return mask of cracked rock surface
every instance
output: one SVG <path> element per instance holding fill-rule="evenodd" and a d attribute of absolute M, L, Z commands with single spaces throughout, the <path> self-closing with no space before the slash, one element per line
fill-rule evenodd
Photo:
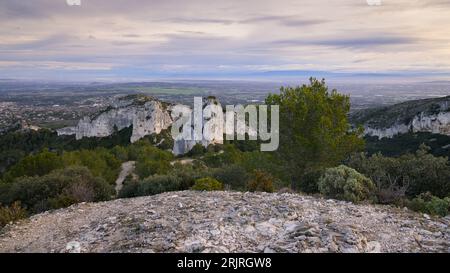
<path fill-rule="evenodd" d="M 450 252 L 450 217 L 438 218 L 388 206 L 368 205 L 356 205 L 341 201 L 323 199 L 295 194 L 222 192 L 204 192 L 184 191 L 164 193 L 159 195 L 94 203 L 82 203 L 66 208 L 40 214 L 14 224 L 9 225 L 0 231 L 0 252 L 222 252 L 385 252 Z"/>

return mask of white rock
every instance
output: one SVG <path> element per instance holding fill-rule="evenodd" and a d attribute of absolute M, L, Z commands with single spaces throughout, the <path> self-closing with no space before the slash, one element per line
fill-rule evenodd
<path fill-rule="evenodd" d="M 257 224 L 256 225 L 255 227 L 261 234 L 269 236 L 277 233 L 277 227 L 268 222 L 262 222 Z"/>
<path fill-rule="evenodd" d="M 267 247 L 264 249 L 264 253 L 276 253 L 276 251 L 268 247 Z"/>
<path fill-rule="evenodd" d="M 79 242 L 75 241 L 70 241 L 72 242 L 67 243 L 66 247 L 66 251 L 70 253 L 81 253 L 81 244 Z"/>
<path fill-rule="evenodd" d="M 380 253 L 381 251 L 381 244 L 379 242 L 375 241 L 372 241 L 367 243 L 367 252 L 372 253 Z"/>

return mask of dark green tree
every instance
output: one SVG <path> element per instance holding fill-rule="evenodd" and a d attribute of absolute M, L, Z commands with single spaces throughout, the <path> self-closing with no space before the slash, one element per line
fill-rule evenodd
<path fill-rule="evenodd" d="M 290 177 L 292 187 L 296 188 L 296 183 L 300 182 L 309 174 L 330 167 L 336 166 L 352 153 L 364 148 L 364 141 L 360 136 L 361 130 L 352 131 L 348 119 L 348 115 L 350 108 L 350 101 L 348 96 L 340 94 L 334 89 L 330 91 L 324 80 L 320 81 L 312 77 L 309 84 L 295 87 L 282 87 L 279 94 L 270 94 L 265 101 L 270 105 L 280 105 L 280 145 L 277 153 Z"/>

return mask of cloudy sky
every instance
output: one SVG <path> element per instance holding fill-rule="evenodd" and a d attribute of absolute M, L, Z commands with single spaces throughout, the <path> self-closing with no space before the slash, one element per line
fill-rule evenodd
<path fill-rule="evenodd" d="M 369 6 L 366 0 L 126 0 L 81 0 L 81 6 L 69 6 L 65 0 L 0 0 L 0 78 L 71 80 L 134 80 L 172 78 L 256 78 L 285 77 L 319 73 L 326 75 L 370 75 L 387 77 L 392 76 L 420 79 L 450 79 L 450 0 L 384 0 L 380 6 Z"/>

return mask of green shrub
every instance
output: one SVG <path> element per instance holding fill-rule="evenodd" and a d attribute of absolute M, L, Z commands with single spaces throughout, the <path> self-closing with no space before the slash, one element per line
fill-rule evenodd
<path fill-rule="evenodd" d="M 205 177 L 207 178 L 201 178 L 196 180 L 194 186 L 190 189 L 200 191 L 212 191 L 221 190 L 224 188 L 223 187 L 222 183 L 221 183 L 215 179 L 210 177 Z"/>
<path fill-rule="evenodd" d="M 171 127 L 169 127 L 169 128 L 161 130 L 162 131 L 158 134 L 155 133 L 145 137 L 145 138 L 149 140 L 149 143 L 158 148 L 162 150 L 172 150 L 174 143 L 173 139 L 171 135 Z"/>
<path fill-rule="evenodd" d="M 319 192 L 318 183 L 318 182 L 324 171 L 322 170 L 319 170 L 315 171 L 311 171 L 307 172 L 302 176 L 295 182 L 295 189 L 297 189 L 305 193 L 315 193 Z"/>
<path fill-rule="evenodd" d="M 152 175 L 157 174 L 163 175 L 168 173 L 171 168 L 170 162 L 166 161 L 158 160 L 153 160 L 147 159 L 145 160 L 139 160 L 136 164 L 136 174 L 142 179 L 143 179 Z"/>
<path fill-rule="evenodd" d="M 370 179 L 359 173 L 355 170 L 346 166 L 342 165 L 341 166 L 327 169 L 318 182 L 319 191 L 326 196 L 332 198 L 354 202 L 369 201 L 374 201 L 375 199 L 374 195 L 375 187 L 373 183 Z"/>
<path fill-rule="evenodd" d="M 142 179 L 143 179 L 152 175 L 159 174 L 164 175 L 168 173 L 172 168 L 170 164 L 174 157 L 170 152 L 164 151 L 154 146 L 150 143 L 148 139 L 143 139 L 133 144 L 128 147 L 128 159 L 136 161 L 136 174 Z"/>
<path fill-rule="evenodd" d="M 259 139 L 255 141 L 256 140 L 251 140 L 250 141 L 249 136 L 246 132 L 245 136 L 245 140 L 236 140 L 226 141 L 231 144 L 232 144 L 238 149 L 243 152 L 248 152 L 255 151 L 259 150 L 261 142 Z M 237 134 L 235 134 L 235 139 L 237 138 Z"/>
<path fill-rule="evenodd" d="M 30 155 L 24 158 L 19 162 L 11 168 L 5 176 L 11 181 L 15 178 L 25 176 L 40 176 L 45 175 L 56 169 L 63 168 L 63 163 L 59 157 L 56 153 L 50 152 L 47 149 L 35 155 Z"/>
<path fill-rule="evenodd" d="M 252 175 L 248 183 L 247 184 L 247 190 L 251 192 L 259 191 L 264 192 L 273 192 L 274 190 L 273 184 L 274 180 L 273 176 L 268 173 L 265 172 L 260 170 L 255 170 Z"/>
<path fill-rule="evenodd" d="M 6 204 L 11 204 L 16 201 L 20 201 L 23 206 L 29 211 L 33 213 L 38 213 L 46 210 L 64 207 L 80 202 L 91 202 L 108 200 L 114 193 L 113 187 L 100 177 L 94 177 L 87 167 L 68 167 L 68 168 L 54 171 L 47 175 L 39 177 L 26 177 L 20 178 L 6 188 L 7 192 L 0 195 L 0 202 Z"/>
<path fill-rule="evenodd" d="M 197 163 L 199 161 L 195 160 L 192 164 L 184 164 L 176 163 L 173 167 L 172 174 L 178 176 L 181 180 L 181 186 L 180 190 L 185 190 L 189 189 L 194 185 L 196 180 L 201 178 L 210 177 L 212 172 L 207 168 Z"/>
<path fill-rule="evenodd" d="M 205 154 L 207 150 L 201 143 L 196 143 L 192 148 L 187 154 L 187 156 L 192 157 L 196 157 L 201 156 Z"/>
<path fill-rule="evenodd" d="M 275 178 L 279 178 L 276 180 L 274 180 L 274 184 L 279 179 L 285 181 L 289 181 L 290 173 L 289 168 L 272 153 L 257 151 L 250 152 L 245 152 L 241 154 L 241 159 L 235 163 L 245 168 L 250 173 L 256 170 L 263 170 L 267 173 L 270 173 Z M 288 186 L 287 184 L 280 186 Z"/>
<path fill-rule="evenodd" d="M 181 180 L 179 177 L 172 175 L 155 175 L 145 179 L 140 183 L 139 190 L 139 196 L 153 195 L 165 192 L 171 191 L 175 191 L 180 190 Z"/>
<path fill-rule="evenodd" d="M 241 161 L 242 159 L 242 152 L 237 149 L 234 145 L 230 144 L 226 144 L 224 145 L 223 146 L 223 152 L 217 153 L 210 152 L 206 153 L 202 159 L 208 167 L 212 167 L 215 168 L 237 163 Z"/>
<path fill-rule="evenodd" d="M 124 186 L 119 194 L 119 197 L 124 198 L 128 197 L 145 196 L 159 194 L 165 192 L 172 191 L 176 191 L 180 190 L 181 184 L 181 179 L 174 175 L 154 175 L 150 176 L 139 182 L 132 182 L 125 185 Z"/>
<path fill-rule="evenodd" d="M 140 184 L 138 181 L 131 181 L 124 183 L 124 184 L 118 195 L 119 198 L 128 198 L 140 196 L 139 190 Z"/>
<path fill-rule="evenodd" d="M 25 209 L 21 207 L 20 202 L 15 202 L 9 206 L 0 206 L 0 227 L 2 227 L 11 222 L 13 222 L 21 219 L 26 217 L 27 213 Z"/>
<path fill-rule="evenodd" d="M 242 166 L 236 165 L 228 165 L 218 169 L 214 172 L 214 178 L 234 190 L 244 190 L 246 186 L 248 179 L 249 176 L 247 172 Z"/>
<path fill-rule="evenodd" d="M 210 170 L 201 165 L 195 164 L 186 164 L 176 163 L 173 167 L 170 175 L 156 175 L 150 176 L 140 181 L 127 181 L 119 194 L 119 198 L 123 198 L 139 196 L 156 194 L 169 191 L 186 190 L 194 186 L 196 180 L 210 176 L 211 174 Z"/>
<path fill-rule="evenodd" d="M 354 169 L 370 178 L 375 184 L 380 192 L 387 191 L 392 193 L 390 195 L 397 196 L 397 199 L 401 198 L 402 193 L 408 197 L 412 198 L 422 193 L 429 192 L 433 195 L 442 198 L 450 196 L 450 165 L 447 157 L 437 157 L 428 153 L 428 147 L 422 145 L 416 153 L 403 155 L 399 157 L 387 157 L 380 154 L 369 156 L 362 154 L 352 156 L 347 164 Z"/>
<path fill-rule="evenodd" d="M 82 150 L 70 152 L 65 152 L 60 159 L 64 162 L 64 166 L 84 166 L 88 168 L 93 175 L 101 177 L 109 183 L 113 185 L 115 181 L 120 172 L 121 161 L 115 157 L 113 153 L 108 150 L 104 148 L 99 148 L 92 150 Z"/>
<path fill-rule="evenodd" d="M 167 151 L 164 151 L 152 145 L 148 139 L 143 139 L 138 141 L 127 147 L 128 151 L 128 160 L 138 161 L 149 160 L 156 160 L 171 161 L 174 157 L 172 153 Z"/>
<path fill-rule="evenodd" d="M 437 215 L 444 216 L 448 215 L 450 212 L 450 198 L 448 197 L 442 199 L 432 195 L 429 193 L 423 193 L 418 196 L 410 201 L 409 202 L 408 207 L 412 210 L 433 215 Z"/>
<path fill-rule="evenodd" d="M 27 156 L 9 170 L 5 176 L 7 177 L 9 182 L 11 182 L 16 178 L 26 176 L 30 177 L 35 176 L 42 176 L 48 174 L 52 171 L 58 169 L 62 169 L 69 166 L 87 166 L 94 176 L 101 176 L 108 182 L 113 184 L 120 171 L 121 161 L 110 151 L 104 148 L 98 148 L 93 150 L 87 150 L 83 149 L 78 151 L 64 152 L 61 156 L 49 151 L 45 150 L 35 155 Z"/>
<path fill-rule="evenodd" d="M 111 152 L 116 158 L 122 162 L 128 161 L 128 152 L 126 148 L 122 146 L 116 146 L 112 148 Z"/>

